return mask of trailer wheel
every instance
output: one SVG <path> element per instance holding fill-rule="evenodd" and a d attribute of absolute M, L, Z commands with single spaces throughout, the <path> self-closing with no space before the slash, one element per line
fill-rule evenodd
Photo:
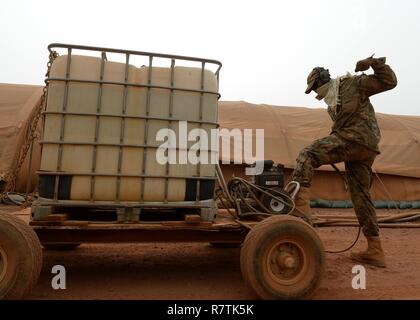
<path fill-rule="evenodd" d="M 34 256 L 34 270 L 31 285 L 28 292 L 37 284 L 42 268 L 43 262 L 43 253 L 41 244 L 37 235 L 32 228 L 23 221 L 21 219 L 17 219 L 17 223 L 21 226 L 21 230 L 23 230 L 31 245 Z"/>
<path fill-rule="evenodd" d="M 52 250 L 67 251 L 74 250 L 81 245 L 79 244 L 81 243 L 42 243 L 43 247 L 47 250 Z"/>
<path fill-rule="evenodd" d="M 255 226 L 248 234 L 244 242 L 241 252 L 241 269 L 244 279 L 261 299 L 297 299 L 307 297 L 317 288 L 321 281 L 324 272 L 325 260 L 324 249 L 321 241 L 313 228 L 299 218 L 287 216 L 271 216 Z"/>
<path fill-rule="evenodd" d="M 34 231 L 25 222 L 11 214 L 2 213 L 0 216 L 0 299 L 21 299 L 30 292 L 37 282 L 42 266 L 42 250 L 41 245 Z"/>

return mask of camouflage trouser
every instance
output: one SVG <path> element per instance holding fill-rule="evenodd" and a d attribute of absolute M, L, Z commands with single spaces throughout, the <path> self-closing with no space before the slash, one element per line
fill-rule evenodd
<path fill-rule="evenodd" d="M 372 172 L 371 167 L 377 154 L 373 151 L 359 144 L 345 140 L 335 134 L 314 141 L 311 145 L 303 149 L 298 156 L 296 168 L 293 174 L 292 179 L 299 182 L 303 187 L 310 187 L 314 169 L 322 165 L 334 163 L 345 162 L 346 176 L 351 197 L 356 214 L 365 236 L 378 236 L 379 230 L 375 210 L 370 195 L 369 191 L 372 181 Z"/>

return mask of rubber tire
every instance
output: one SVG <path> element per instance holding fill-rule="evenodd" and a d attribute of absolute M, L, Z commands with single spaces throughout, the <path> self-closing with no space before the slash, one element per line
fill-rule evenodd
<path fill-rule="evenodd" d="M 74 250 L 80 246 L 80 243 L 49 243 L 47 244 L 42 244 L 45 249 L 47 250 L 51 250 L 66 251 Z"/>
<path fill-rule="evenodd" d="M 38 280 L 42 267 L 42 248 L 37 236 L 31 227 L 19 218 L 11 214 L 0 213 L 0 245 L 8 257 L 8 264 L 5 276 L 0 283 L 0 299 L 8 299 L 12 300 L 21 299 L 28 295 L 36 284 Z"/>
<path fill-rule="evenodd" d="M 271 209 L 270 206 L 271 197 L 265 194 L 262 194 L 259 200 L 260 200 L 263 205 L 269 209 Z M 269 214 L 270 213 L 275 214 L 286 214 L 291 210 L 292 206 L 288 205 L 284 205 L 286 206 L 280 211 L 279 212 L 270 210 Z M 275 187 L 271 189 L 273 189 L 278 192 L 285 195 L 286 196 L 290 197 L 283 189 L 276 187 Z M 278 193 L 272 193 L 275 195 L 279 197 Z M 263 211 L 264 211 L 264 208 L 259 208 Z M 270 192 L 270 188 L 269 190 L 265 190 L 268 192 Z M 285 201 L 287 201 L 286 198 Z"/>
<path fill-rule="evenodd" d="M 245 281 L 256 293 L 260 298 L 269 300 L 282 299 L 300 299 L 305 298 L 314 292 L 319 285 L 325 272 L 325 253 L 323 245 L 315 230 L 308 224 L 301 219 L 287 215 L 276 215 L 268 218 L 256 225 L 248 234 L 242 247 L 240 259 L 242 275 Z M 272 243 L 283 237 L 292 237 L 306 248 L 304 250 L 308 258 L 309 266 L 300 280 L 291 286 L 282 286 L 275 288 L 263 271 L 264 255 Z"/>
<path fill-rule="evenodd" d="M 211 242 L 208 244 L 212 247 L 217 248 L 237 248 L 241 246 L 242 242 Z"/>

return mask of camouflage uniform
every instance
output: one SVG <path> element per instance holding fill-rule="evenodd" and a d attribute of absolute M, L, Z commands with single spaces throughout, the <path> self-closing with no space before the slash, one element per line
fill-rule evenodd
<path fill-rule="evenodd" d="M 394 88 L 398 82 L 393 71 L 383 60 L 373 59 L 371 66 L 374 71 L 373 75 L 362 75 L 345 78 L 341 81 L 339 89 L 340 102 L 337 107 L 328 111 L 334 123 L 330 135 L 315 141 L 301 151 L 297 159 L 297 164 L 292 179 L 300 182 L 303 187 L 310 187 L 314 169 L 326 164 L 345 162 L 346 174 L 352 201 L 356 214 L 365 236 L 378 236 L 379 230 L 374 207 L 369 192 L 372 181 L 372 165 L 376 156 L 379 152 L 378 145 L 380 138 L 380 134 L 373 107 L 369 100 L 369 96 Z"/>

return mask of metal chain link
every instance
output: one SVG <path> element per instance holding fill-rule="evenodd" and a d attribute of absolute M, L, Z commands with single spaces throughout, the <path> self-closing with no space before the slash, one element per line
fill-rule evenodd
<path fill-rule="evenodd" d="M 15 161 L 15 166 L 5 175 L 4 179 L 6 183 L 4 190 L 0 194 L 0 202 L 6 197 L 8 193 L 15 190 L 17 177 L 25 160 L 32 143 L 36 140 L 40 138 L 36 131 L 38 124 L 40 118 L 45 107 L 47 91 L 47 84 L 43 88 L 43 92 L 38 105 L 36 111 L 30 120 L 30 124 L 26 138 L 25 142 L 21 148 L 17 157 L 17 161 Z M 58 53 L 55 51 L 51 51 L 49 55 L 49 60 L 47 64 L 47 72 L 45 76 L 48 78 L 50 74 L 52 64 L 54 60 L 58 57 Z"/>

